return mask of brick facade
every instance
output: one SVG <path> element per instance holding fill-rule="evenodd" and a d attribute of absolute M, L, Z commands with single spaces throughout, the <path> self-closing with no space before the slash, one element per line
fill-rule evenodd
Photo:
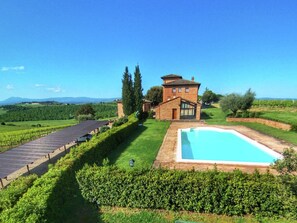
<path fill-rule="evenodd" d="M 181 98 L 176 98 L 171 100 L 160 104 L 155 110 L 156 115 L 156 119 L 165 120 L 173 120 L 173 109 L 176 109 L 176 115 L 175 119 L 178 120 L 180 119 L 180 110 Z"/>
<path fill-rule="evenodd" d="M 170 74 L 162 77 L 163 81 L 163 102 L 155 109 L 156 115 L 156 119 L 165 120 L 195 119 L 200 121 L 201 106 L 198 102 L 198 91 L 201 83 L 194 82 L 194 77 L 191 81 L 185 80 L 179 75 Z"/>
<path fill-rule="evenodd" d="M 147 100 L 143 100 L 143 104 L 142 108 L 143 112 L 147 112 L 151 110 L 151 102 Z M 123 110 L 123 105 L 121 101 L 118 101 L 117 104 L 118 117 L 121 118 L 119 117 L 123 117 L 125 116 Z"/>
<path fill-rule="evenodd" d="M 197 86 L 189 86 L 186 85 L 182 86 L 163 86 L 163 102 L 173 99 L 177 97 L 180 97 L 185 99 L 196 103 L 198 99 L 198 90 Z"/>

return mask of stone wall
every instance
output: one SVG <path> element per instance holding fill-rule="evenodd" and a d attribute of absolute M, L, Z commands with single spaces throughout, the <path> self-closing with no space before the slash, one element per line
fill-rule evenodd
<path fill-rule="evenodd" d="M 275 121 L 259 118 L 226 118 L 227 122 L 249 122 L 263 124 L 272 127 L 287 131 L 290 131 L 291 127 L 291 125 Z"/>

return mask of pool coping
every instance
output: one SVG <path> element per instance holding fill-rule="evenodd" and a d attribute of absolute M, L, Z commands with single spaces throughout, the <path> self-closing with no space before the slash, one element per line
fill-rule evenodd
<path fill-rule="evenodd" d="M 297 147 L 293 145 L 283 141 L 256 131 L 247 127 L 243 126 L 234 126 L 212 125 L 208 125 L 204 123 L 198 122 L 172 122 L 169 127 L 163 141 L 153 165 L 153 167 L 157 168 L 159 167 L 172 169 L 195 170 L 207 170 L 215 168 L 219 170 L 226 171 L 232 171 L 235 169 L 239 169 L 245 172 L 254 172 L 256 168 L 261 172 L 265 172 L 269 169 L 270 172 L 277 172 L 268 166 L 253 165 L 239 164 L 232 164 L 204 163 L 179 162 L 176 161 L 177 133 L 179 129 L 201 127 L 215 127 L 223 129 L 232 129 L 247 137 L 252 139 L 278 153 L 282 153 L 285 148 L 294 148 L 297 152 Z"/>
<path fill-rule="evenodd" d="M 178 129 L 177 138 L 176 158 L 176 162 L 195 163 L 202 163 L 221 164 L 238 165 L 259 166 L 268 166 L 272 164 L 268 162 L 247 162 L 219 160 L 206 160 L 186 159 L 182 158 L 182 154 L 181 147 L 182 149 L 181 140 L 181 133 L 182 131 L 186 132 L 187 131 L 203 129 L 204 130 L 213 130 L 219 132 L 228 132 L 237 136 L 251 144 L 255 146 L 259 149 L 268 154 L 272 156 L 276 159 L 282 159 L 283 157 L 281 154 L 262 144 L 257 141 L 250 138 L 233 129 L 224 129 L 216 127 L 210 126 L 198 126 L 200 127 L 190 128 L 184 128 Z"/>

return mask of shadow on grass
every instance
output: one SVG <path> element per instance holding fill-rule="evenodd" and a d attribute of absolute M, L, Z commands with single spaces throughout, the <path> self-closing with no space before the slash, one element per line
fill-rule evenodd
<path fill-rule="evenodd" d="M 203 111 L 201 113 L 201 119 L 212 119 L 211 115 Z"/>
<path fill-rule="evenodd" d="M 46 211 L 45 216 L 48 222 L 55 223 L 61 222 L 66 223 L 89 223 L 104 222 L 101 218 L 98 208 L 95 204 L 90 203 L 83 198 L 80 191 L 79 186 L 76 180 L 75 173 L 79 170 L 86 164 L 91 164 L 97 163 L 101 164 L 104 158 L 107 156 L 111 157 L 112 164 L 119 157 L 124 150 L 122 149 L 116 149 L 121 148 L 121 144 L 113 151 L 108 153 L 104 155 L 103 153 L 98 154 L 91 150 L 87 152 L 84 156 L 87 157 L 93 157 L 93 159 L 86 162 L 82 162 L 81 160 L 86 160 L 82 157 L 74 162 L 72 168 L 69 168 L 63 171 L 61 171 L 61 175 L 54 189 L 50 193 L 50 195 L 47 201 L 47 207 Z M 144 126 L 138 126 L 131 136 L 126 139 L 123 143 L 129 144 L 138 137 L 148 128 Z"/>
<path fill-rule="evenodd" d="M 147 128 L 148 127 L 141 125 L 143 126 L 138 126 L 137 130 L 128 138 L 122 143 L 114 150 L 107 155 L 108 160 L 109 158 L 110 164 L 114 164 L 117 160 L 121 153 L 125 151 L 133 141 L 137 139 Z M 149 124 L 151 123 L 148 123 L 145 125 Z M 126 146 L 121 146 L 124 145 Z"/>

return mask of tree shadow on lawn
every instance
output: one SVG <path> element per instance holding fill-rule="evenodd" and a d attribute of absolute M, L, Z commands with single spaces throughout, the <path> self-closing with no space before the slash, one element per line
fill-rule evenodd
<path fill-rule="evenodd" d="M 148 128 L 146 126 L 142 125 L 143 126 L 138 126 L 137 130 L 128 138 L 123 142 L 114 150 L 107 155 L 108 160 L 109 158 L 110 164 L 114 164 L 120 156 L 129 146 L 135 140 Z"/>
<path fill-rule="evenodd" d="M 61 175 L 55 187 L 51 192 L 47 201 L 47 208 L 44 214 L 45 218 L 48 222 L 55 223 L 61 222 L 66 223 L 84 223 L 103 222 L 99 213 L 98 207 L 94 204 L 90 203 L 84 199 L 79 188 L 78 182 L 76 180 L 75 173 L 79 170 L 86 164 L 92 164 L 96 163 L 102 164 L 103 159 L 107 156 L 100 153 L 100 149 L 96 152 L 92 151 L 88 151 L 89 154 L 85 154 L 86 157 L 93 157 L 93 159 L 86 162 L 82 162 L 83 157 L 79 160 L 75 160 L 72 167 L 65 170 L 61 171 Z M 132 135 L 128 138 L 113 151 L 106 154 L 111 160 L 113 164 L 125 149 L 117 149 L 120 148 L 128 148 L 125 146 L 121 146 L 124 142 L 128 146 L 148 128 L 144 126 L 138 126 L 138 130 L 137 128 Z"/>

